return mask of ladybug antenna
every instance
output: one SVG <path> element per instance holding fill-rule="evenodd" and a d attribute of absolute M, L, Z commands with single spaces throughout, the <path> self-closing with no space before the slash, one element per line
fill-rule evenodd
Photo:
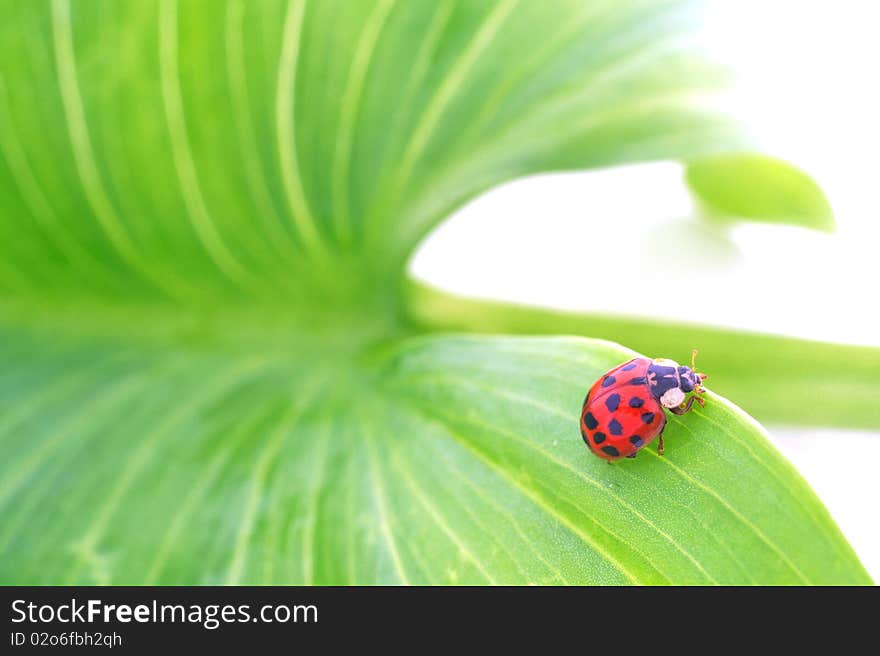
<path fill-rule="evenodd" d="M 691 368 L 695 375 L 699 377 L 701 382 L 709 377 L 704 373 L 700 373 L 696 371 L 695 363 L 695 359 L 699 352 L 698 349 L 692 349 L 692 353 Z"/>

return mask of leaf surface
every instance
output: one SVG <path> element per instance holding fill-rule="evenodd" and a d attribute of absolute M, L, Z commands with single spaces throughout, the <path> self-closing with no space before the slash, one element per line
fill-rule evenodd
<path fill-rule="evenodd" d="M 664 458 L 647 446 L 635 460 L 609 465 L 587 452 L 578 434 L 577 419 L 585 389 L 599 374 L 633 354 L 609 343 L 583 339 L 437 336 L 407 338 L 376 351 L 356 369 L 301 368 L 302 359 L 218 349 L 210 353 L 144 347 L 128 351 L 83 343 L 41 352 L 41 344 L 5 335 L 2 440 L 11 457 L 0 493 L 4 507 L 2 579 L 6 582 L 106 584 L 263 583 L 456 583 L 747 584 L 864 583 L 869 581 L 822 505 L 746 414 L 712 394 L 705 408 L 669 422 Z"/>

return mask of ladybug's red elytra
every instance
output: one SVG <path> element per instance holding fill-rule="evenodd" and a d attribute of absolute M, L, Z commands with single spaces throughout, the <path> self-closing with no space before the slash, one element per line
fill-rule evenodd
<path fill-rule="evenodd" d="M 665 408 L 678 415 L 687 414 L 696 400 L 701 406 L 705 404 L 703 382 L 708 376 L 695 371 L 696 348 L 692 354 L 691 367 L 681 366 L 669 359 L 635 358 L 608 371 L 593 384 L 584 401 L 580 421 L 581 435 L 589 450 L 597 456 L 608 461 L 618 460 L 624 457 L 635 458 L 638 451 L 658 436 L 658 454 L 663 455 L 663 434 L 666 424 Z"/>

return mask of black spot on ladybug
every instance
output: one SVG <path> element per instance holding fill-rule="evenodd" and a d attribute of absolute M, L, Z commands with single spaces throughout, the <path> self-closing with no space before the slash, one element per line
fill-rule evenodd
<path fill-rule="evenodd" d="M 616 382 L 616 379 L 612 376 L 608 376 L 603 380 L 602 385 L 603 388 L 608 387 Z"/>
<path fill-rule="evenodd" d="M 607 445 L 609 446 L 604 446 L 601 450 L 607 454 L 611 456 L 618 456 L 620 455 L 618 449 L 613 446 Z"/>
<path fill-rule="evenodd" d="M 637 366 L 635 362 L 631 362 L 633 363 L 628 364 L 621 368 L 621 371 L 629 371 L 631 370 Z"/>
<path fill-rule="evenodd" d="M 638 397 L 634 397 L 629 400 L 628 406 L 634 408 L 641 408 L 644 404 L 644 400 Z"/>
<path fill-rule="evenodd" d="M 637 454 L 637 452 L 633 452 L 633 453 L 626 456 L 628 458 L 632 459 L 636 458 Z"/>
<path fill-rule="evenodd" d="M 643 376 L 641 377 L 632 378 L 628 384 L 631 385 L 642 385 L 647 383 L 647 381 L 646 377 Z"/>
<path fill-rule="evenodd" d="M 633 445 L 637 447 L 641 447 L 644 443 L 642 439 L 638 436 L 634 435 L 629 438 L 629 440 Z"/>
<path fill-rule="evenodd" d="M 589 441 L 588 438 L 587 434 L 585 432 L 581 431 L 581 435 L 584 442 L 588 448 L 592 451 L 592 446 Z"/>
<path fill-rule="evenodd" d="M 607 408 L 610 412 L 614 412 L 618 409 L 620 401 L 620 395 L 617 393 L 613 393 L 606 399 L 605 404 Z"/>
<path fill-rule="evenodd" d="M 595 429 L 599 424 L 595 417 L 589 412 L 587 412 L 584 417 L 584 424 L 591 430 Z"/>
<path fill-rule="evenodd" d="M 641 416 L 642 421 L 646 424 L 650 424 L 654 421 L 655 415 L 653 412 L 646 412 L 648 413 L 643 413 Z"/>
<path fill-rule="evenodd" d="M 599 432 L 595 432 L 593 435 L 593 439 L 594 443 L 598 445 L 605 441 L 606 437 L 605 433 Z"/>
<path fill-rule="evenodd" d="M 618 436 L 622 434 L 623 428 L 621 424 L 615 419 L 611 419 L 608 425 L 608 429 L 611 434 Z"/>

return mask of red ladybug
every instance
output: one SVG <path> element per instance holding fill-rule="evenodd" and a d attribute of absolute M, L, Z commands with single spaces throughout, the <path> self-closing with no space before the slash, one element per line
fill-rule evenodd
<path fill-rule="evenodd" d="M 696 372 L 694 362 L 698 351 L 694 350 L 690 368 L 667 359 L 635 358 L 609 371 L 593 384 L 584 401 L 580 422 L 581 435 L 588 448 L 597 456 L 608 461 L 617 460 L 624 457 L 634 458 L 639 450 L 659 436 L 658 454 L 663 455 L 663 431 L 666 425 L 665 408 L 678 415 L 687 413 L 695 401 L 704 406 L 702 381 L 708 376 Z"/>

